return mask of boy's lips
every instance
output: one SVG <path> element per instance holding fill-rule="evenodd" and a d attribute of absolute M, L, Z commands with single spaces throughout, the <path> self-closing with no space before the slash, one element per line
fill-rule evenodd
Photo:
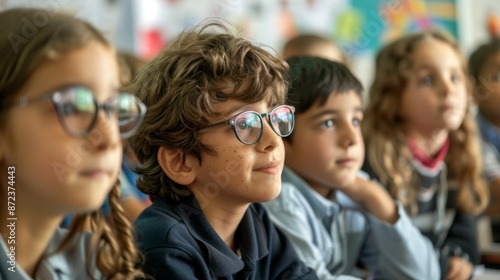
<path fill-rule="evenodd" d="M 281 172 L 281 166 L 280 161 L 271 161 L 253 170 L 256 171 L 261 172 L 274 175 L 275 174 L 279 174 L 277 173 Z"/>
<path fill-rule="evenodd" d="M 335 160 L 336 164 L 342 167 L 353 167 L 356 163 L 356 159 L 354 158 L 341 158 L 343 159 Z"/>

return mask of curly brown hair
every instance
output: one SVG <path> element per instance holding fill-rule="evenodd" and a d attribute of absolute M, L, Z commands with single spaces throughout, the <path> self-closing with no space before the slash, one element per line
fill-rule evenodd
<path fill-rule="evenodd" d="M 232 34 L 227 27 L 218 21 L 210 20 L 192 30 L 182 33 L 140 71 L 128 90 L 138 96 L 147 105 L 148 110 L 142 125 L 137 132 L 129 141 L 142 165 L 136 169 L 140 177 L 137 182 L 138 189 L 154 198 L 158 197 L 177 202 L 180 197 L 190 195 L 189 190 L 170 179 L 162 170 L 157 159 L 158 149 L 162 146 L 172 149 L 181 149 L 183 153 L 195 156 L 201 162 L 201 153 L 214 153 L 211 149 L 201 143 L 197 131 L 214 121 L 220 113 L 214 110 L 213 105 L 232 99 L 248 103 L 267 101 L 269 105 L 283 103 L 287 89 L 286 75 L 288 67 L 284 61 L 245 39 Z"/>
<path fill-rule="evenodd" d="M 40 64 L 83 46 L 93 40 L 111 48 L 111 46 L 101 33 L 88 23 L 70 16 L 39 9 L 17 8 L 4 11 L 0 13 L 0 37 L 5 39 L 0 41 L 0 52 L 3 56 L 0 60 L 0 104 L 10 104 L 25 82 Z M 133 241 L 130 225 L 126 219 L 119 201 L 120 193 L 120 186 L 118 182 L 111 190 L 109 194 L 112 221 L 109 223 L 104 219 L 100 209 L 88 214 L 83 214 L 75 219 L 61 249 L 66 246 L 70 246 L 72 238 L 82 230 L 85 221 L 89 216 L 92 224 L 97 225 L 93 238 L 95 242 L 88 252 L 95 252 L 97 261 L 96 265 L 107 279 L 131 279 L 144 274 L 135 268 L 139 255 Z M 14 38 L 14 34 L 22 34 L 23 18 L 30 19 L 47 19 L 42 26 L 30 40 Z M 6 123 L 8 110 L 0 110 L 0 124 Z M 92 266 L 89 262 L 86 269 Z M 89 272 L 89 276 L 94 274 Z"/>
<path fill-rule="evenodd" d="M 405 36 L 385 46 L 377 55 L 374 81 L 369 92 L 369 102 L 365 114 L 365 120 L 363 127 L 369 163 L 383 185 L 387 187 L 391 195 L 410 208 L 412 214 L 416 214 L 416 188 L 411 186 L 416 186 L 417 178 L 410 164 L 412 157 L 403 132 L 403 121 L 398 115 L 398 110 L 402 95 L 409 81 L 409 70 L 412 64 L 409 58 L 417 46 L 428 37 L 450 45 L 460 55 L 460 51 L 457 44 L 451 37 L 439 30 L 430 30 Z M 465 213 L 478 213 L 485 209 L 488 203 L 489 197 L 487 186 L 481 177 L 482 168 L 477 130 L 475 122 L 468 108 L 463 122 L 458 129 L 449 132 L 450 146 L 449 151 L 445 161 L 448 167 L 448 178 L 457 179 L 459 184 L 457 203 L 459 209 Z M 464 77 L 468 77 L 466 64 L 462 57 L 462 69 Z M 468 94 L 472 94 L 470 82 L 467 82 Z"/>

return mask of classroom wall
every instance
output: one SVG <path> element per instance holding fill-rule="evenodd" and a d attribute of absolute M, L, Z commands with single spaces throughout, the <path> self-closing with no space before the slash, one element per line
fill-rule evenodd
<path fill-rule="evenodd" d="M 375 54 L 382 45 L 404 34 L 434 26 L 444 29 L 457 38 L 467 56 L 478 45 L 488 39 L 485 25 L 486 15 L 491 12 L 500 16 L 500 3 L 496 0 L 477 1 L 465 0 L 286 0 L 267 1 L 263 0 L 221 0 L 207 1 L 185 0 L 172 0 L 168 1 L 154 0 L 139 1 L 133 0 L 135 14 L 137 19 L 135 49 L 144 56 L 150 56 L 155 53 L 174 36 L 184 29 L 193 26 L 205 17 L 222 17 L 240 26 L 244 31 L 245 36 L 259 43 L 266 45 L 279 52 L 287 39 L 299 33 L 310 32 L 321 34 L 339 42 L 351 58 L 353 70 L 367 89 L 370 85 L 373 75 L 373 62 Z"/>
<path fill-rule="evenodd" d="M 496 0 L 483 0 L 479 1 L 463 0 L 458 0 L 459 14 L 460 39 L 459 42 L 464 52 L 467 56 L 476 48 L 481 44 L 489 40 L 489 36 L 486 27 L 486 21 L 489 14 L 492 14 L 500 18 L 500 1 Z"/>
<path fill-rule="evenodd" d="M 244 35 L 254 42 L 265 46 L 272 52 L 279 53 L 285 41 L 296 34 L 307 32 L 317 33 L 337 41 L 351 57 L 353 70 L 367 88 L 371 84 L 373 73 L 373 59 L 378 49 L 387 42 L 403 34 L 431 26 L 440 26 L 455 36 L 467 55 L 477 46 L 488 39 L 485 23 L 488 13 L 500 16 L 500 2 L 496 0 L 483 0 L 479 1 L 465 0 L 273 0 L 130 0 L 0 0 L 0 8 L 20 6 L 36 6 L 74 14 L 91 22 L 103 31 L 119 49 L 130 51 L 148 58 L 153 56 L 174 37 L 184 29 L 194 26 L 207 17 L 216 17 L 223 18 L 239 27 Z"/>

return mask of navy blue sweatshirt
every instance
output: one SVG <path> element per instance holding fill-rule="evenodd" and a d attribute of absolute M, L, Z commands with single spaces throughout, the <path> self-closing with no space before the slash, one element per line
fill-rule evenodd
<path fill-rule="evenodd" d="M 139 247 L 145 258 L 143 266 L 143 271 L 157 279 L 317 279 L 316 273 L 301 262 L 288 239 L 273 225 L 264 208 L 259 204 L 252 204 L 247 210 L 235 233 L 235 245 L 239 250 L 241 258 L 232 251 L 217 234 L 208 222 L 195 198 L 191 196 L 183 199 L 179 204 L 158 199 L 140 215 L 134 224 Z"/>

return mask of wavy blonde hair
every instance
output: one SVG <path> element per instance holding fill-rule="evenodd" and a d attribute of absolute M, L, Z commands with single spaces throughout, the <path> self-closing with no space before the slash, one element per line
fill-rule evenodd
<path fill-rule="evenodd" d="M 416 198 L 418 182 L 417 176 L 413 170 L 411 162 L 413 156 L 408 147 L 406 138 L 403 131 L 404 122 L 398 114 L 399 107 L 403 93 L 408 83 L 412 62 L 410 58 L 412 53 L 421 42 L 429 37 L 449 45 L 457 52 L 462 59 L 462 71 L 467 78 L 467 69 L 457 44 L 451 37 L 439 30 L 430 30 L 406 36 L 384 47 L 377 55 L 374 81 L 369 91 L 369 103 L 366 110 L 363 128 L 367 150 L 367 160 L 382 184 L 387 187 L 391 195 L 402 202 L 414 215 L 418 211 Z M 457 180 L 459 185 L 457 203 L 459 210 L 465 213 L 477 214 L 486 208 L 489 200 L 489 193 L 486 185 L 481 176 L 482 168 L 477 130 L 475 122 L 468 108 L 463 122 L 458 129 L 449 132 L 450 147 L 445 161 L 448 168 L 448 178 Z M 466 81 L 470 98 L 472 93 L 469 81 Z"/>
<path fill-rule="evenodd" d="M 183 153 L 195 156 L 201 162 L 201 153 L 214 153 L 211 148 L 202 144 L 197 131 L 212 123 L 220 113 L 215 110 L 213 105 L 231 100 L 236 100 L 248 103 L 266 101 L 268 105 L 283 104 L 287 88 L 286 76 L 288 68 L 287 64 L 262 48 L 254 45 L 246 39 L 236 36 L 220 21 L 208 20 L 200 26 L 181 34 L 165 49 L 142 69 L 129 87 L 129 91 L 137 95 L 148 106 L 148 111 L 140 128 L 130 140 L 130 144 L 142 165 L 137 168 L 137 173 L 141 175 L 137 183 L 138 188 L 153 199 L 157 197 L 176 202 L 181 198 L 191 194 L 187 188 L 171 180 L 163 171 L 157 160 L 157 154 L 161 145 L 171 149 L 180 149 Z"/>
<path fill-rule="evenodd" d="M 36 69 L 41 64 L 82 46 L 93 40 L 111 48 L 111 46 L 99 31 L 87 23 L 70 16 L 39 9 L 18 8 L 4 11 L 0 13 L 0 40 L 0 52 L 2 56 L 0 60 L 0 104 L 10 104 L 25 82 Z M 139 254 L 135 247 L 129 223 L 120 204 L 120 186 L 118 181 L 112 188 L 109 194 L 111 222 L 107 222 L 100 209 L 91 213 L 77 216 L 72 223 L 69 233 L 59 249 L 69 246 L 73 237 L 81 232 L 86 219 L 90 217 L 91 222 L 94 232 L 89 252 L 95 252 L 97 260 L 96 265 L 107 279 L 131 279 L 144 274 L 135 268 L 139 258 Z M 26 34 L 26 21 L 30 21 L 36 29 L 34 34 Z M 0 124 L 6 124 L 8 111 L 1 109 L 0 114 Z M 91 267 L 90 262 L 87 266 L 87 270 Z"/>

